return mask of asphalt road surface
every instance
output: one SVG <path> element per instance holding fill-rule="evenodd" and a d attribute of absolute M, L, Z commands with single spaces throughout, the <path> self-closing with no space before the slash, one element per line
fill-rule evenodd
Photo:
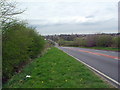
<path fill-rule="evenodd" d="M 120 59 L 119 61 L 120 58 L 118 56 L 118 52 L 108 51 L 101 50 L 89 49 L 74 47 L 57 47 L 60 49 L 72 56 L 76 58 L 77 60 L 81 61 L 87 65 L 93 68 L 94 71 L 94 69 L 99 72 L 97 72 L 97 73 L 104 77 L 115 85 L 118 86 L 119 86 L 120 83 L 118 83 L 119 81 L 119 63 Z"/>

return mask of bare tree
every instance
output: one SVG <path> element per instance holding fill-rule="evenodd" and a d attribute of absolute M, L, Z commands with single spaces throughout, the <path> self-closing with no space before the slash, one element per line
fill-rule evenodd
<path fill-rule="evenodd" d="M 1 24 L 5 24 L 4 23 L 9 21 L 13 19 L 13 16 L 23 13 L 25 10 L 16 10 L 17 4 L 14 2 L 9 2 L 6 0 L 0 0 L 0 20 Z"/>

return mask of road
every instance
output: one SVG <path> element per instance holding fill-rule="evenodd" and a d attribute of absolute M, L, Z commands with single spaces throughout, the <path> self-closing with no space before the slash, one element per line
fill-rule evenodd
<path fill-rule="evenodd" d="M 108 80 L 113 84 L 117 86 L 120 84 L 118 80 L 120 78 L 118 78 L 120 74 L 117 72 L 119 71 L 118 66 L 119 66 L 118 63 L 120 60 L 119 60 L 120 58 L 118 56 L 118 52 L 108 51 L 101 50 L 89 49 L 74 47 L 57 47 L 62 50 L 68 54 L 74 57 L 78 60 L 82 62 L 86 65 L 90 66 L 91 70 L 92 69 L 102 76 Z"/>

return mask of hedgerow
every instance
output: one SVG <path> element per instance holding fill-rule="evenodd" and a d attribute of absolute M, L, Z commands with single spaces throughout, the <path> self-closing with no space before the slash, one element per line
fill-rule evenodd
<path fill-rule="evenodd" d="M 41 54 L 44 48 L 45 43 L 44 38 L 35 31 L 35 28 L 30 27 L 26 24 L 22 22 L 16 21 L 12 21 L 10 25 L 10 23 L 6 23 L 3 27 L 2 29 L 3 33 L 2 38 L 2 57 L 3 57 L 2 61 L 3 75 L 2 80 L 3 78 L 3 83 L 7 81 L 13 74 L 14 76 L 14 74 L 19 72 L 21 67 L 27 63 L 32 59 L 36 58 L 37 56 Z"/>

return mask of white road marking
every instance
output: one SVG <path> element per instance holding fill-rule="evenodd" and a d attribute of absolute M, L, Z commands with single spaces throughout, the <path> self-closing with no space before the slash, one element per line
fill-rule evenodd
<path fill-rule="evenodd" d="M 98 70 L 93 67 L 89 65 L 77 58 L 73 56 L 62 50 L 64 52 L 70 56 L 74 58 L 85 65 L 98 73 L 103 76 L 110 80 L 116 84 L 120 86 L 120 83 L 117 81 L 111 78 Z M 58 49 L 59 49 L 59 48 L 58 47 Z M 61 50 L 61 49 L 60 48 L 60 50 Z"/>

